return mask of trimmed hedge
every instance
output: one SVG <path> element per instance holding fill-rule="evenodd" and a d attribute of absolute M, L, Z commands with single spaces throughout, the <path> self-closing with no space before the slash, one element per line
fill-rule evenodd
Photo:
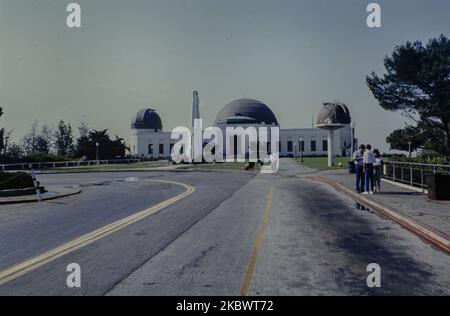
<path fill-rule="evenodd" d="M 0 190 L 21 189 L 25 188 L 34 187 L 34 184 L 31 175 L 27 173 L 21 172 L 0 172 Z"/>
<path fill-rule="evenodd" d="M 46 162 L 54 162 L 67 161 L 68 159 L 64 157 L 56 155 L 44 153 L 42 152 L 36 152 L 22 158 L 21 162 L 27 163 Z"/>
<path fill-rule="evenodd" d="M 450 163 L 450 157 L 446 156 L 421 155 L 420 155 L 416 157 L 412 157 L 410 158 L 404 155 L 382 155 L 387 159 L 392 161 L 405 162 L 417 163 L 430 164 L 434 164 L 449 165 Z"/>

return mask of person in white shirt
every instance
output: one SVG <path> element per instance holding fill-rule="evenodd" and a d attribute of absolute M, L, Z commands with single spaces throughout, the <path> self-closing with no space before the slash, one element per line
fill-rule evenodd
<path fill-rule="evenodd" d="M 365 145 L 359 145 L 359 150 L 353 153 L 352 160 L 355 165 L 356 185 L 356 193 L 360 193 L 364 192 L 364 177 L 363 158 L 365 149 Z"/>
<path fill-rule="evenodd" d="M 381 179 L 383 172 L 383 166 L 384 162 L 382 157 L 378 149 L 374 149 L 373 153 L 374 153 L 375 157 L 374 170 L 374 174 L 375 190 L 377 193 L 381 192 Z"/>
<path fill-rule="evenodd" d="M 373 194 L 374 188 L 374 165 L 376 161 L 375 156 L 371 149 L 372 148 L 370 144 L 368 144 L 364 153 L 363 161 L 365 177 L 365 192 L 362 193 L 365 194 Z"/>

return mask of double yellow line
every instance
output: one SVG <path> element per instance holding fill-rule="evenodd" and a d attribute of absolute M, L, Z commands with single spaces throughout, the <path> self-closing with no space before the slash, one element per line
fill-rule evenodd
<path fill-rule="evenodd" d="M 160 203 L 154 206 L 144 210 L 112 223 L 94 231 L 69 242 L 35 257 L 15 265 L 0 272 L 0 286 L 38 268 L 63 256 L 101 239 L 115 232 L 141 220 L 161 210 L 188 196 L 196 191 L 195 188 L 186 184 L 176 182 L 161 180 L 147 180 L 150 182 L 164 183 L 178 185 L 187 189 L 184 192 Z"/>

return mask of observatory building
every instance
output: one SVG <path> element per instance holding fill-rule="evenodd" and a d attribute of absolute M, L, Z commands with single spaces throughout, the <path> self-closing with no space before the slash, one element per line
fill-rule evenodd
<path fill-rule="evenodd" d="M 132 155 L 149 158 L 156 158 L 154 159 L 169 157 L 171 150 L 170 144 L 171 132 L 163 132 L 162 120 L 157 112 L 154 109 L 148 108 L 139 110 L 134 118 L 133 118 L 131 126 L 131 146 L 130 150 Z"/>
<path fill-rule="evenodd" d="M 327 131 L 328 135 L 327 139 L 328 147 L 328 166 L 330 167 L 334 165 L 334 147 L 335 131 L 342 128 L 346 126 L 350 126 L 351 120 L 350 113 L 347 106 L 341 103 L 324 103 L 322 108 L 318 114 L 316 127 Z"/>
<path fill-rule="evenodd" d="M 279 142 L 278 146 L 281 157 L 318 156 L 324 156 L 328 154 L 329 144 L 333 145 L 332 152 L 338 156 L 350 155 L 351 139 L 350 114 L 346 106 L 339 103 L 334 114 L 329 116 L 325 115 L 326 110 L 322 109 L 319 114 L 317 121 L 319 128 L 298 128 L 282 129 L 276 116 L 269 106 L 260 101 L 243 97 L 229 103 L 220 110 L 213 125 L 221 128 L 224 136 L 226 127 L 235 127 L 240 126 L 244 128 L 251 126 L 256 127 L 269 127 L 276 126 L 280 127 Z M 176 141 L 171 139 L 171 131 L 164 132 L 161 118 L 154 109 L 148 108 L 138 111 L 131 124 L 131 137 L 130 148 L 132 155 L 155 159 L 164 159 L 170 157 L 172 148 Z M 200 117 L 198 92 L 193 92 L 192 121 Z M 335 117 L 340 124 L 340 129 L 331 129 L 332 138 L 330 143 L 330 134 L 329 129 L 323 129 L 322 122 L 333 124 L 333 120 L 329 120 Z M 204 128 L 209 126 L 207 122 L 203 122 Z M 190 119 L 186 117 L 186 125 L 188 125 Z M 223 144 L 226 144 L 225 138 Z"/>

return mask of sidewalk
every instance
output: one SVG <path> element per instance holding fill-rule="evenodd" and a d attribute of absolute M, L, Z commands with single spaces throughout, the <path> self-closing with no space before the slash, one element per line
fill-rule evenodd
<path fill-rule="evenodd" d="M 347 170 L 331 170 L 319 172 L 309 178 L 327 183 L 338 189 L 342 189 L 346 194 L 361 200 L 372 202 L 384 213 L 389 217 L 417 233 L 425 232 L 425 234 L 434 233 L 447 240 L 447 246 L 450 241 L 450 201 L 433 201 L 428 199 L 427 195 L 392 184 L 383 181 L 382 186 L 382 192 L 374 195 L 360 195 L 355 193 L 355 179 L 354 175 L 350 175 Z M 408 223 L 411 219 L 412 227 L 407 223 L 402 223 L 403 217 Z M 392 213 L 397 213 L 399 217 L 395 216 L 389 216 Z M 428 238 L 422 235 L 423 238 Z"/>

